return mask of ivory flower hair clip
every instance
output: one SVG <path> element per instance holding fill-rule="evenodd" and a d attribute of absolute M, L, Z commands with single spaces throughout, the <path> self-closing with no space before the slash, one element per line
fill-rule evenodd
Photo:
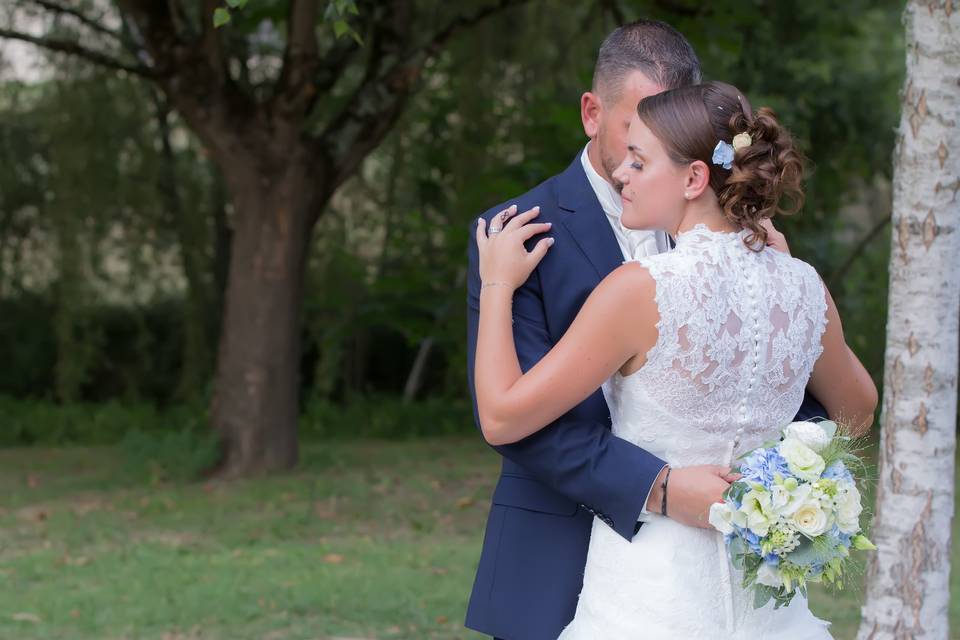
<path fill-rule="evenodd" d="M 712 162 L 728 170 L 732 168 L 735 152 L 752 144 L 752 138 L 748 133 L 744 132 L 736 135 L 733 139 L 732 144 L 726 142 L 722 140 L 719 140 L 713 151 Z"/>
<path fill-rule="evenodd" d="M 743 132 L 738 134 L 733 138 L 732 143 L 732 148 L 736 151 L 749 146 L 752 144 L 752 138 L 749 133 Z"/>

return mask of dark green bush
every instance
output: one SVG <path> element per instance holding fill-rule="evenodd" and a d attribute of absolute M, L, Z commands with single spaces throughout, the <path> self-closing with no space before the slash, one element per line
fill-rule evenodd
<path fill-rule="evenodd" d="M 205 404 L 199 402 L 172 406 L 162 409 L 148 403 L 123 402 L 56 404 L 48 401 L 16 399 L 0 395 L 0 447 L 35 445 L 57 446 L 73 444 L 96 445 L 120 444 L 133 456 L 145 455 L 152 448 L 159 451 L 183 446 L 186 452 L 200 443 L 198 434 L 208 434 L 208 418 Z M 368 397 L 355 397 L 343 404 L 315 398 L 307 399 L 299 424 L 300 436 L 306 440 L 361 437 L 406 438 L 471 432 L 474 428 L 471 405 L 465 399 L 436 397 L 406 404 L 397 396 L 373 395 Z"/>
<path fill-rule="evenodd" d="M 154 483 L 161 482 L 183 482 L 198 479 L 203 471 L 207 470 L 217 462 L 219 455 L 219 449 L 216 436 L 210 431 L 188 426 L 180 428 L 173 428 L 163 431 L 146 431 L 136 428 L 126 433 L 119 447 L 123 457 L 125 471 L 131 475 Z"/>
<path fill-rule="evenodd" d="M 474 427 L 472 409 L 466 399 L 432 398 L 406 404 L 397 396 L 373 395 L 368 397 L 355 398 L 342 405 L 319 399 L 308 400 L 300 421 L 300 435 L 305 439 L 364 437 L 393 438 L 408 438 L 470 432 Z"/>
<path fill-rule="evenodd" d="M 120 441 L 127 432 L 134 428 L 159 431 L 163 428 L 163 416 L 152 405 L 141 403 L 122 403 L 117 401 L 95 404 L 91 403 L 55 404 L 49 401 L 12 399 L 8 396 L 0 396 L 0 446 L 19 446 L 35 444 L 54 445 L 77 444 L 111 444 Z"/>
<path fill-rule="evenodd" d="M 0 368 L 0 394 L 8 394 L 20 397 L 51 394 L 54 384 L 54 370 L 56 362 L 56 344 L 52 322 L 53 304 L 43 297 L 27 292 L 15 299 L 0 298 L 0 353 L 3 357 L 4 366 Z"/>

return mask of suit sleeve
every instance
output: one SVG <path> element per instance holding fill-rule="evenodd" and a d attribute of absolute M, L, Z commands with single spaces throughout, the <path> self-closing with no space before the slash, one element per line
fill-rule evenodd
<path fill-rule="evenodd" d="M 638 520 L 652 486 L 666 462 L 634 444 L 613 435 L 608 425 L 593 421 L 561 418 L 523 440 L 507 445 L 492 447 L 501 455 L 522 466 L 541 482 L 593 511 L 619 534 L 630 541 L 639 527 Z M 514 337 L 521 369 L 526 372 L 550 350 L 553 344 L 548 331 L 540 290 L 538 272 L 534 271 L 530 279 L 515 292 L 513 304 Z M 475 421 L 479 424 L 474 383 L 474 368 L 478 329 L 480 284 L 474 220 L 468 242 L 468 380 L 474 408 Z"/>
<path fill-rule="evenodd" d="M 818 418 L 828 419 L 828 415 L 826 410 L 820 402 L 810 394 L 809 390 L 806 390 L 802 404 L 794 420 L 797 421 L 806 421 Z"/>

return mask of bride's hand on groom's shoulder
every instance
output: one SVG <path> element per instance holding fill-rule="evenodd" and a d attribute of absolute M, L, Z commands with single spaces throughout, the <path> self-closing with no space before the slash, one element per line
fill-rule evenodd
<path fill-rule="evenodd" d="M 789 255 L 791 254 L 785 235 L 777 229 L 769 218 L 765 218 L 760 224 L 767 230 L 767 240 L 766 245 Z"/>
<path fill-rule="evenodd" d="M 483 285 L 496 283 L 509 286 L 515 289 L 522 285 L 527 279 L 553 243 L 553 238 L 543 238 L 528 252 L 523 244 L 534 236 L 548 232 L 551 228 L 551 223 L 534 223 L 530 222 L 539 214 L 539 207 L 535 207 L 516 215 L 516 204 L 491 218 L 489 225 L 481 218 L 478 222 L 476 234 L 479 256 L 479 275 Z"/>
<path fill-rule="evenodd" d="M 718 465 L 699 465 L 672 469 L 667 488 L 667 516 L 685 525 L 709 529 L 714 529 L 708 522 L 710 504 L 723 501 L 721 495 L 731 483 L 741 477 L 740 473 L 731 472 L 731 467 Z"/>

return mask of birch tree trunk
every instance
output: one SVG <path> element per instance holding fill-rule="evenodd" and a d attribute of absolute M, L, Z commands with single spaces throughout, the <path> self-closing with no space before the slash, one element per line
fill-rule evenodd
<path fill-rule="evenodd" d="M 904 16 L 906 32 L 906 74 L 895 159 L 886 358 L 876 515 L 871 538 L 879 549 L 870 556 L 866 599 L 858 639 L 948 639 L 949 579 L 954 490 L 958 356 L 958 311 L 960 307 L 960 240 L 958 236 L 960 171 L 960 5 L 954 0 L 928 2 L 908 1 Z"/>

